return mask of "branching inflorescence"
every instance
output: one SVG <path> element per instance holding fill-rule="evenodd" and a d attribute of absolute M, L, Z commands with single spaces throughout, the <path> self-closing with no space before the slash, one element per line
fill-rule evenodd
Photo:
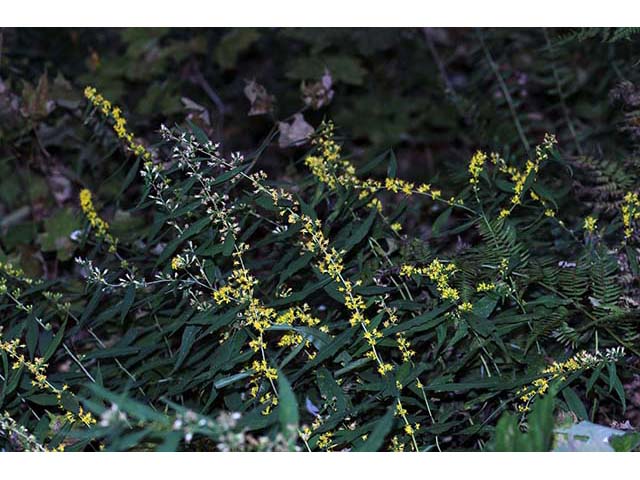
<path fill-rule="evenodd" d="M 567 264 L 529 261 L 538 245 L 521 237 L 521 230 L 533 229 L 541 239 L 549 234 L 549 224 L 562 226 L 559 234 L 578 239 L 559 217 L 557 204 L 537 183 L 557 141 L 548 134 L 521 168 L 497 155 L 479 150 L 472 154 L 459 193 L 445 196 L 440 188 L 395 178 L 360 178 L 354 165 L 342 155 L 332 122 L 323 123 L 312 140 L 313 149 L 305 158 L 316 193 L 272 181 L 239 153 L 227 157 L 198 130 L 160 128 L 164 144 L 154 153 L 134 139 L 121 112 L 93 88 L 86 87 L 90 115 L 104 117 L 125 147 L 140 159 L 146 207 L 151 208 L 155 223 L 147 237 L 132 242 L 116 241 L 107 222 L 100 217 L 88 188 L 79 192 L 80 205 L 96 237 L 106 245 L 106 256 L 77 260 L 97 301 L 108 305 L 94 320 L 99 327 L 112 315 L 116 355 L 108 361 L 109 346 L 89 330 L 104 351 L 89 366 L 63 342 L 72 361 L 89 380 L 114 389 L 122 372 L 131 383 L 130 392 L 151 409 L 137 425 L 180 432 L 186 445 L 215 428 L 204 414 L 230 408 L 263 432 L 293 417 L 294 429 L 308 450 L 387 448 L 393 451 L 442 449 L 451 437 L 446 430 L 478 433 L 492 418 L 486 406 L 502 409 L 507 400 L 525 419 L 531 403 L 548 392 L 552 383 L 562 387 L 587 371 L 622 360 L 630 336 L 613 329 L 604 317 L 594 317 L 584 330 L 595 335 L 571 335 L 579 354 L 569 354 L 557 331 L 570 332 L 591 298 L 611 303 L 613 286 L 589 293 L 587 281 L 564 286 Z M 98 431 L 136 428 L 114 399 L 100 414 L 99 425 L 85 406 L 69 411 L 63 401 L 72 389 L 49 379 L 48 359 L 27 352 L 19 332 L 0 343 L 0 348 L 14 368 L 30 374 L 32 387 L 53 395 L 67 424 Z M 423 196 L 443 208 L 454 227 L 447 235 L 465 235 L 453 249 L 412 236 L 401 224 L 402 212 L 387 198 Z M 575 242 L 589 261 L 579 267 L 608 286 L 607 269 L 597 266 L 606 227 L 594 214 L 583 217 L 584 241 Z M 621 209 L 624 237 L 630 242 L 640 210 L 636 195 L 628 194 Z M 205 399 L 203 416 L 157 417 L 168 405 Z M 22 439 L 24 449 L 47 449 L 5 416 L 0 421 Z M 570 356 L 545 368 L 532 383 L 524 368 L 531 362 Z M 11 302 L 27 316 L 33 311 L 18 291 Z M 146 366 L 143 353 L 149 350 L 159 355 Z M 158 161 L 166 145 L 171 150 L 167 161 Z M 20 276 L 21 272 L 0 263 L 9 275 Z M 145 263 L 153 244 L 155 263 Z M 162 401 L 150 397 L 148 392 L 162 392 Z M 501 186 L 499 195 L 490 190 L 499 179 Z M 12 294 L 4 279 L 0 293 Z M 71 315 L 72 306 L 67 303 L 61 314 Z M 480 235 L 464 234 L 475 226 Z M 374 438 L 384 426 L 383 439 Z"/>

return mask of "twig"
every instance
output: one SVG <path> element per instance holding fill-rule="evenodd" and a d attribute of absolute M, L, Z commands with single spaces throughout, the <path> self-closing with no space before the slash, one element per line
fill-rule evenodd
<path fill-rule="evenodd" d="M 430 52 L 433 57 L 437 67 L 442 80 L 446 88 L 446 91 L 452 95 L 456 100 L 457 95 L 453 86 L 447 74 L 446 69 L 442 60 L 438 53 L 432 38 L 429 32 L 430 28 L 424 27 L 422 30 L 427 46 Z"/>
<path fill-rule="evenodd" d="M 490 52 L 487 47 L 479 30 L 476 31 L 480 43 L 488 63 L 496 78 L 507 103 L 515 124 L 516 129 L 528 155 L 530 152 L 530 146 L 527 140 L 523 129 L 518 117 L 513 100 L 506 85 Z"/>
<path fill-rule="evenodd" d="M 224 116 L 226 112 L 226 108 L 221 98 L 211 86 L 202 73 L 197 65 L 194 65 L 194 73 L 192 79 L 194 83 L 202 88 L 205 93 L 214 104 L 218 112 L 218 120 L 216 126 L 216 130 L 217 140 L 221 143 L 223 129 L 224 127 Z"/>
<path fill-rule="evenodd" d="M 31 207 L 27 205 L 19 208 L 5 216 L 0 222 L 0 227 L 7 228 L 11 226 L 19 223 L 26 218 L 31 214 Z"/>
<path fill-rule="evenodd" d="M 557 70 L 553 61 L 550 62 L 550 63 L 560 102 L 564 117 L 576 145 L 576 149 L 581 156 L 583 152 L 578 139 L 565 99 L 566 97 L 562 89 L 562 88 Z M 546 27 L 543 31 L 549 53 L 553 58 L 554 54 L 554 50 L 549 38 Z"/>

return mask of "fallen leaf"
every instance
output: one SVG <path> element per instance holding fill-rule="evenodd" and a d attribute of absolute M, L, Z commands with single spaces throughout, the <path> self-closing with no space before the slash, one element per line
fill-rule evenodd
<path fill-rule="evenodd" d="M 247 81 L 243 92 L 250 102 L 251 106 L 250 110 L 248 113 L 249 116 L 263 115 L 272 112 L 276 100 L 275 96 L 269 94 L 264 86 L 258 83 L 254 80 Z"/>
<path fill-rule="evenodd" d="M 281 148 L 285 148 L 293 146 L 299 146 L 305 143 L 314 131 L 313 127 L 307 123 L 301 113 L 297 113 L 294 115 L 294 119 L 291 123 L 279 122 L 279 129 L 280 133 L 279 140 L 279 145 Z"/>
<path fill-rule="evenodd" d="M 309 85 L 304 82 L 301 84 L 302 97 L 305 104 L 316 110 L 328 105 L 332 101 L 334 94 L 334 90 L 332 89 L 333 81 L 331 74 L 327 68 L 320 80 Z"/>

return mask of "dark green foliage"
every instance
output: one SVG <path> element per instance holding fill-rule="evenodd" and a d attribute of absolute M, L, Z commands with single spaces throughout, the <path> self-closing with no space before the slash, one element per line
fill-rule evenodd
<path fill-rule="evenodd" d="M 19 338 L 25 363 L 0 350 L 0 409 L 33 434 L 41 447 L 80 450 L 355 450 L 452 450 L 545 451 L 552 447 L 555 412 L 569 412 L 578 419 L 604 423 L 637 418 L 638 406 L 627 392 L 637 374 L 640 332 L 637 235 L 624 239 L 620 211 L 623 195 L 638 190 L 635 88 L 637 37 L 632 29 L 565 30 L 521 29 L 227 29 L 5 30 L 0 83 L 0 263 L 22 268 L 21 272 L 1 269 L 0 322 L 3 342 Z M 381 213 L 350 184 L 329 185 L 310 174 L 303 160 L 318 150 L 304 138 L 299 147 L 282 146 L 282 124 L 298 112 L 314 128 L 330 117 L 336 124 L 343 157 L 352 161 L 358 178 L 400 178 L 441 188 L 444 202 L 378 189 Z M 381 377 L 359 324 L 353 327 L 342 284 L 319 268 L 320 255 L 305 249 L 302 222 L 288 224 L 283 205 L 317 220 L 329 246 L 342 252 L 343 274 L 363 301 L 370 328 L 383 333 L 376 346 L 393 370 Z M 264 352 L 250 347 L 260 336 L 248 320 L 249 302 L 218 303 L 211 295 L 229 284 L 241 244 L 246 268 L 258 281 L 252 296 L 278 315 L 305 304 L 320 324 L 271 324 L 264 332 Z M 547 131 L 559 139 L 534 180 L 525 181 L 522 203 L 505 219 L 499 215 L 514 195 L 515 181 L 487 160 L 476 190 L 469 184 L 468 161 L 477 148 L 498 153 L 508 165 L 523 169 Z M 170 183 L 164 193 L 175 209 L 158 202 L 143 158 L 128 153 L 106 120 L 81 95 L 87 83 L 124 109 L 130 130 L 153 155 L 152 163 Z M 522 394 L 552 361 L 564 362 L 582 350 L 593 352 L 624 346 L 624 360 L 581 369 L 553 383 L 554 394 L 535 396 L 529 413 L 516 413 Z M 193 138 L 194 143 L 221 142 L 220 157 L 229 162 L 231 150 L 245 155 L 228 168 L 199 151 L 189 172 L 171 156 L 187 147 L 157 134 L 161 122 Z M 448 302 L 427 275 L 402 276 L 401 266 L 427 267 L 436 259 L 457 266 L 449 284 L 459 292 L 460 301 Z M 96 209 L 118 241 L 115 253 L 91 230 L 77 203 L 78 190 L 91 188 Z M 202 195 L 214 192 L 239 229 L 229 236 Z M 56 390 L 33 386 L 27 364 L 40 356 L 47 363 L 46 376 Z M 262 354 L 278 376 L 272 383 L 260 376 L 258 397 L 251 397 L 255 367 Z M 638 449 L 633 434 L 615 440 L 618 451 Z M 254 78 L 267 91 L 244 97 L 245 81 Z M 64 421 L 67 413 L 78 416 L 91 411 L 97 424 Z M 0 448 L 25 449 L 6 434 L 0 429 Z M 416 353 L 407 361 L 398 347 L 400 333 Z M 262 170 L 268 174 L 261 191 L 246 177 Z M 325 69 L 331 74 L 333 98 L 320 88 Z M 326 104 L 304 106 L 310 87 Z M 598 219 L 595 234 L 584 230 L 584 219 L 591 215 Z M 281 188 L 292 195 L 275 203 L 271 191 Z M 278 344 L 288 334 L 300 336 L 298 344 Z M 416 434 L 408 435 L 399 402 Z M 461 302 L 472 303 L 472 311 L 459 313 Z M 259 401 L 269 391 L 278 402 Z M 480 283 L 495 284 L 495 289 L 479 290 Z"/>
<path fill-rule="evenodd" d="M 554 405 L 554 399 L 552 395 L 548 395 L 543 399 L 537 402 L 528 417 L 526 432 L 521 432 L 519 424 L 518 417 L 513 414 L 507 413 L 502 416 L 496 426 L 493 451 L 502 452 L 540 452 L 549 451 L 552 447 L 554 419 L 553 413 Z"/>

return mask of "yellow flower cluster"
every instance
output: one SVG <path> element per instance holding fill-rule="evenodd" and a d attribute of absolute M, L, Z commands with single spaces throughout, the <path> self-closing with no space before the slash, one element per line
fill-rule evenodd
<path fill-rule="evenodd" d="M 373 347 L 377 344 L 379 339 L 383 338 L 383 334 L 375 328 L 371 330 L 365 331 L 363 335 L 369 345 Z"/>
<path fill-rule="evenodd" d="M 293 332 L 289 332 L 282 336 L 278 342 L 278 346 L 283 347 L 294 347 L 301 344 L 303 340 L 303 338 L 301 334 Z M 307 345 L 311 342 L 307 341 Z"/>
<path fill-rule="evenodd" d="M 13 265 L 9 262 L 4 262 L 0 261 L 0 270 L 7 275 L 18 279 L 30 285 L 33 283 L 33 279 L 27 277 L 22 269 Z"/>
<path fill-rule="evenodd" d="M 550 383 L 556 380 L 564 380 L 567 374 L 581 370 L 591 368 L 601 362 L 605 357 L 592 355 L 585 351 L 581 351 L 564 362 L 554 362 L 541 372 L 541 377 L 533 381 L 531 385 L 517 392 L 521 403 L 516 406 L 517 410 L 522 413 L 530 411 L 529 405 L 534 398 L 544 395 L 549 389 Z"/>
<path fill-rule="evenodd" d="M 321 223 L 319 219 L 313 220 L 307 215 L 301 215 L 291 214 L 289 217 L 289 223 L 299 223 L 302 225 L 301 234 L 307 238 L 303 245 L 303 249 L 317 255 L 319 259 L 317 265 L 320 272 L 328 275 L 336 281 L 344 269 L 342 258 L 343 252 L 339 252 L 334 248 L 329 248 L 329 240 L 323 235 Z"/>
<path fill-rule="evenodd" d="M 122 116 L 122 112 L 120 108 L 111 104 L 111 102 L 106 99 L 93 87 L 87 86 L 84 91 L 84 95 L 101 114 L 113 121 L 113 130 L 120 139 L 124 140 L 127 146 L 135 155 L 147 160 L 151 160 L 151 153 L 141 144 L 135 141 L 132 133 L 126 129 L 126 119 Z"/>
<path fill-rule="evenodd" d="M 404 362 L 411 362 L 412 357 L 416 355 L 415 351 L 411 349 L 411 343 L 407 339 L 401 332 L 396 335 L 398 345 L 398 349 L 400 350 Z"/>
<path fill-rule="evenodd" d="M 597 223 L 595 218 L 591 216 L 589 216 L 585 218 L 583 226 L 584 230 L 590 234 L 592 234 L 596 231 L 597 227 Z"/>
<path fill-rule="evenodd" d="M 310 169 L 313 175 L 317 177 L 321 182 L 327 184 L 331 189 L 335 189 L 338 185 L 345 186 L 353 186 L 359 181 L 355 176 L 355 168 L 351 165 L 349 161 L 341 159 L 341 147 L 334 139 L 334 126 L 332 122 L 322 124 L 320 134 L 311 142 L 317 147 L 318 155 L 310 155 L 305 159 L 305 163 Z"/>
<path fill-rule="evenodd" d="M 318 437 L 317 447 L 324 450 L 329 451 L 336 446 L 333 442 L 333 433 L 329 431 L 322 434 Z"/>
<path fill-rule="evenodd" d="M 476 287 L 476 291 L 479 293 L 493 291 L 496 289 L 496 285 L 493 283 L 480 282 Z"/>
<path fill-rule="evenodd" d="M 303 250 L 311 252 L 319 258 L 317 266 L 321 273 L 326 274 L 339 285 L 338 290 L 344 298 L 345 307 L 351 312 L 349 322 L 352 327 L 360 325 L 364 332 L 364 336 L 371 348 L 364 356 L 378 362 L 378 372 L 383 376 L 393 370 L 393 365 L 383 362 L 375 347 L 377 336 L 367 328 L 371 321 L 365 316 L 366 304 L 362 296 L 355 294 L 353 290 L 355 286 L 359 285 L 359 280 L 355 285 L 349 280 L 344 278 L 342 274 L 344 267 L 342 258 L 343 252 L 339 252 L 329 246 L 329 241 L 322 232 L 320 220 L 313 220 L 306 215 L 289 211 L 288 223 L 302 225 L 301 232 L 303 237 L 302 246 Z"/>
<path fill-rule="evenodd" d="M 499 214 L 500 218 L 508 217 L 514 207 L 521 204 L 525 186 L 530 177 L 534 181 L 541 164 L 548 159 L 549 152 L 551 151 L 557 142 L 556 137 L 550 134 L 546 134 L 542 144 L 536 147 L 534 160 L 527 160 L 523 172 L 514 166 L 508 166 L 502 158 L 496 155 L 491 155 L 491 160 L 497 167 L 500 172 L 509 176 L 514 185 L 514 193 L 510 201 L 512 207 L 502 209 Z M 547 205 L 535 192 L 531 192 L 532 198 L 541 202 L 543 206 L 547 207 Z"/>
<path fill-rule="evenodd" d="M 527 180 L 532 173 L 537 174 L 539 167 L 539 162 L 535 162 L 528 160 L 526 164 L 524 173 L 517 172 L 513 175 L 511 180 L 515 182 L 514 189 L 514 194 L 511 200 L 512 203 L 517 205 L 521 203 L 521 197 L 524 190 L 524 186 Z"/>
<path fill-rule="evenodd" d="M 400 399 L 398 399 L 396 404 L 395 411 L 395 416 L 401 417 L 404 423 L 404 431 L 411 439 L 413 448 L 416 452 L 420 450 L 419 449 L 415 438 L 415 434 L 420 428 L 420 424 L 416 423 L 413 425 L 410 423 L 407 417 L 407 410 L 404 408 Z"/>
<path fill-rule="evenodd" d="M 323 423 L 323 418 L 321 415 L 317 415 L 312 423 L 311 428 L 307 425 L 302 426 L 299 432 L 300 436 L 311 452 L 307 442 L 316 431 L 322 427 Z M 329 431 L 322 434 L 320 434 L 318 438 L 317 447 L 329 451 L 337 445 L 333 440 L 334 432 Z"/>
<path fill-rule="evenodd" d="M 264 357 L 264 351 L 262 351 L 263 356 L 262 360 L 254 360 L 251 365 L 251 369 L 253 372 L 249 382 L 250 388 L 249 393 L 252 398 L 258 398 L 259 403 L 266 406 L 262 411 L 263 416 L 269 415 L 272 411 L 274 407 L 278 405 L 278 401 L 277 392 L 273 383 L 278 377 L 277 371 L 274 367 L 270 367 L 267 361 Z M 261 387 L 262 379 L 266 379 L 271 385 L 273 391 L 268 391 L 258 397 Z"/>
<path fill-rule="evenodd" d="M 412 195 L 415 188 L 415 183 L 405 181 L 401 179 L 395 178 L 386 178 L 384 185 L 387 190 L 393 193 L 397 193 L 401 192 L 408 196 Z"/>
<path fill-rule="evenodd" d="M 405 444 L 401 442 L 400 441 L 397 436 L 393 436 L 391 442 L 391 451 L 396 452 L 404 452 L 405 448 Z"/>
<path fill-rule="evenodd" d="M 468 170 L 471 177 L 469 183 L 475 187 L 476 189 L 479 182 L 480 173 L 481 175 L 485 163 L 487 159 L 487 155 L 484 153 L 478 150 L 472 157 L 469 164 Z"/>
<path fill-rule="evenodd" d="M 508 209 L 501 209 L 499 213 L 499 218 L 504 218 L 508 217 L 511 213 L 512 212 Z"/>
<path fill-rule="evenodd" d="M 265 330 L 271 326 L 277 315 L 275 309 L 269 307 L 265 307 L 258 299 L 252 298 L 245 312 L 245 322 L 253 328 L 261 337 Z"/>
<path fill-rule="evenodd" d="M 275 324 L 292 326 L 297 324 L 309 327 L 314 327 L 320 324 L 320 319 L 310 314 L 310 309 L 309 305 L 305 303 L 300 307 L 298 306 L 290 308 L 278 315 L 275 320 Z M 302 335 L 292 331 L 284 335 L 277 344 L 280 346 L 296 346 L 301 344 L 303 340 Z M 318 329 L 326 334 L 329 330 L 327 325 L 322 325 Z M 308 358 L 313 358 L 316 354 L 307 352 Z M 305 347 L 310 347 L 311 343 L 308 339 L 305 343 Z"/>
<path fill-rule="evenodd" d="M 35 357 L 33 361 L 28 360 L 20 350 L 26 348 L 17 338 L 9 341 L 4 341 L 0 331 L 0 351 L 4 351 L 12 361 L 12 370 L 18 370 L 24 367 L 32 376 L 31 384 L 32 386 L 55 394 L 60 409 L 65 410 L 62 400 L 62 394 L 68 390 L 68 386 L 64 384 L 61 390 L 50 383 L 46 375 L 48 364 L 45 363 L 43 358 Z M 77 414 L 66 410 L 64 417 L 68 422 L 72 424 L 79 422 L 87 426 L 95 424 L 95 420 L 90 412 L 84 412 L 81 406 Z"/>
<path fill-rule="evenodd" d="M 355 168 L 348 160 L 340 158 L 340 147 L 334 139 L 334 125 L 329 122 L 321 125 L 317 137 L 312 141 L 318 148 L 317 154 L 309 156 L 305 159 L 305 163 L 310 169 L 312 174 L 320 181 L 333 190 L 339 186 L 345 188 L 352 188 L 361 191 L 359 198 L 364 199 L 385 190 L 392 193 L 399 193 L 409 196 L 416 194 L 424 195 L 436 201 L 442 201 L 450 205 L 463 205 L 462 200 L 451 199 L 447 200 L 442 199 L 441 190 L 433 189 L 430 184 L 416 184 L 395 178 L 387 178 L 383 181 L 372 179 L 359 179 L 355 174 Z M 367 206 L 382 211 L 382 204 L 378 198 L 372 198 Z"/>
<path fill-rule="evenodd" d="M 277 392 L 273 383 L 278 377 L 276 369 L 269 366 L 266 358 L 265 351 L 266 343 L 264 339 L 264 332 L 271 326 L 277 315 L 274 309 L 263 305 L 258 299 L 252 298 L 245 312 L 246 323 L 252 327 L 258 335 L 256 339 L 252 340 L 249 345 L 256 352 L 260 352 L 261 356 L 261 360 L 254 360 L 251 367 L 253 374 L 249 382 L 250 386 L 250 394 L 253 399 L 257 397 L 262 383 L 262 379 L 266 379 L 272 386 L 273 393 L 267 392 L 259 397 L 259 402 L 267 407 L 262 411 L 263 416 L 270 414 L 272 410 L 278 403 Z"/>
<path fill-rule="evenodd" d="M 245 302 L 253 297 L 254 287 L 258 282 L 253 276 L 251 276 L 248 270 L 240 265 L 238 260 L 234 260 L 235 267 L 227 281 L 227 284 L 219 288 L 213 292 L 213 296 L 215 303 L 219 305 L 228 304 L 232 301 L 239 303 Z"/>
<path fill-rule="evenodd" d="M 176 256 L 172 258 L 171 265 L 172 270 L 178 270 L 184 266 L 184 262 L 182 258 L 178 256 Z"/>
<path fill-rule="evenodd" d="M 460 295 L 458 290 L 450 286 L 449 281 L 450 277 L 456 270 L 455 264 L 451 263 L 445 265 L 436 258 L 426 267 L 418 267 L 406 264 L 401 267 L 400 276 L 411 276 L 415 274 L 424 275 L 428 277 L 435 285 L 440 297 L 444 300 L 449 300 L 454 302 L 459 300 Z"/>
<path fill-rule="evenodd" d="M 74 423 L 78 421 L 82 422 L 85 426 L 90 426 L 96 423 L 96 420 L 90 412 L 85 412 L 81 405 L 76 415 L 70 412 L 66 412 L 65 417 L 66 420 L 71 423 Z"/>
<path fill-rule="evenodd" d="M 79 195 L 80 205 L 91 226 L 95 230 L 96 236 L 106 241 L 109 246 L 109 252 L 115 253 L 117 249 L 117 241 L 109 232 L 109 224 L 101 218 L 99 217 L 93 204 L 91 191 L 87 189 L 82 189 Z"/>
<path fill-rule="evenodd" d="M 232 303 L 238 305 L 247 304 L 244 314 L 244 323 L 252 328 L 256 336 L 249 343 L 249 347 L 255 352 L 260 354 L 260 360 L 254 360 L 251 366 L 252 373 L 249 383 L 249 393 L 252 398 L 258 398 L 259 403 L 266 405 L 261 414 L 268 415 L 278 403 L 277 391 L 273 382 L 277 377 L 277 370 L 268 364 L 265 351 L 267 344 L 265 338 L 265 332 L 273 325 L 290 325 L 299 324 L 312 327 L 319 324 L 320 320 L 309 313 L 311 308 L 307 305 L 292 307 L 279 314 L 272 307 L 267 307 L 258 299 L 254 297 L 254 287 L 258 282 L 244 266 L 241 256 L 242 251 L 248 247 L 242 244 L 234 254 L 234 268 L 225 285 L 212 292 L 215 304 L 222 306 Z M 282 347 L 300 345 L 303 341 L 303 336 L 293 331 L 285 333 L 280 339 L 278 345 Z M 271 384 L 272 391 L 260 394 L 261 386 L 264 379 Z M 307 355 L 311 358 L 316 355 L 307 351 Z M 323 331 L 327 331 L 327 327 L 319 327 Z M 310 340 L 304 346 L 310 346 Z"/>
<path fill-rule="evenodd" d="M 266 361 L 254 361 L 252 365 L 252 369 L 258 374 L 262 374 L 268 379 L 273 380 L 277 380 L 277 372 L 275 368 L 268 366 Z"/>
<path fill-rule="evenodd" d="M 12 360 L 13 360 L 12 369 L 16 370 L 24 367 L 32 375 L 33 379 L 31 382 L 32 386 L 44 389 L 49 389 L 51 385 L 49 383 L 46 376 L 46 371 L 47 365 L 42 358 L 35 357 L 33 361 L 27 360 L 23 354 L 19 352 L 20 349 L 25 347 L 17 338 L 10 341 L 0 341 L 0 351 L 5 351 Z"/>
<path fill-rule="evenodd" d="M 471 312 L 473 309 L 473 305 L 469 302 L 464 302 L 459 305 L 458 306 L 458 311 L 463 312 Z"/>
<path fill-rule="evenodd" d="M 255 353 L 260 352 L 260 360 L 254 360 L 250 367 L 252 372 L 249 381 L 249 393 L 252 398 L 256 398 L 265 407 L 262 411 L 262 415 L 269 415 L 278 404 L 277 391 L 273 382 L 278 378 L 277 371 L 274 367 L 269 366 L 265 352 L 266 344 L 264 333 L 274 322 L 277 316 L 275 309 L 266 306 L 259 300 L 254 297 L 254 287 L 258 282 L 245 267 L 242 258 L 242 252 L 249 247 L 245 244 L 238 245 L 234 254 L 234 268 L 225 285 L 217 289 L 213 293 L 214 302 L 219 306 L 224 306 L 233 302 L 236 305 L 246 305 L 244 312 L 244 323 L 253 329 L 256 337 L 249 341 L 249 346 Z M 271 391 L 260 394 L 264 379 L 271 385 Z"/>
<path fill-rule="evenodd" d="M 621 208 L 625 239 L 629 239 L 633 234 L 633 222 L 640 219 L 640 199 L 637 193 L 628 192 L 624 198 L 624 202 Z"/>

